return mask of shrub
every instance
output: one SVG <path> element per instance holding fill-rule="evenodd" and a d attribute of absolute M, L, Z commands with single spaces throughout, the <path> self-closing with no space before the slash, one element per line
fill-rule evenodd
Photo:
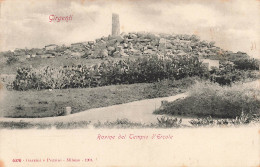
<path fill-rule="evenodd" d="M 201 76 L 205 73 L 203 66 L 196 56 L 166 56 L 164 57 L 152 56 L 143 57 L 133 60 L 108 61 L 89 67 L 82 65 L 68 67 L 68 66 L 56 68 L 46 67 L 42 69 L 24 68 L 18 68 L 16 78 L 13 84 L 15 90 L 42 89 L 54 89 L 77 88 L 93 87 L 109 85 L 122 84 L 147 83 L 156 82 L 165 79 L 173 79 L 178 80 L 186 77 Z"/>
<path fill-rule="evenodd" d="M 180 127 L 182 122 L 182 121 L 181 117 L 179 120 L 176 118 L 172 118 L 163 116 L 159 118 L 157 118 L 158 122 L 158 126 L 161 127 L 165 128 Z"/>
<path fill-rule="evenodd" d="M 244 114 L 244 112 L 242 112 L 240 116 L 238 116 L 234 119 L 218 119 L 214 120 L 211 116 L 204 118 L 200 119 L 200 118 L 189 121 L 189 123 L 196 127 L 201 126 L 225 126 L 232 125 L 230 126 L 237 125 L 243 125 L 251 123 L 255 119 L 254 116 L 249 116 L 248 114 Z"/>
<path fill-rule="evenodd" d="M 71 129 L 84 128 L 88 128 L 90 123 L 92 122 L 89 121 L 81 121 L 77 122 L 65 122 L 67 123 L 61 122 L 57 122 L 52 125 L 53 126 L 57 129 Z"/>
<path fill-rule="evenodd" d="M 115 121 L 107 121 L 103 123 L 100 122 L 94 123 L 94 127 L 97 128 L 177 128 L 182 127 L 182 119 L 173 118 L 167 117 L 161 117 L 156 119 L 159 121 L 156 123 L 147 124 L 138 122 L 133 122 L 127 119 L 118 119 Z"/>
<path fill-rule="evenodd" d="M 197 126 L 211 126 L 215 124 L 215 122 L 210 115 L 209 117 L 203 118 L 194 119 L 188 122 L 192 125 L 195 126 L 199 127 Z"/>
<path fill-rule="evenodd" d="M 215 69 L 211 71 L 210 80 L 212 82 L 217 83 L 221 85 L 227 85 L 231 86 L 233 82 L 244 81 L 248 79 L 255 79 L 259 78 L 259 72 L 257 72 L 247 69 L 247 71 L 235 68 L 235 65 L 234 65 L 226 62 L 222 63 L 219 69 Z"/>
<path fill-rule="evenodd" d="M 11 129 L 33 129 L 31 128 L 43 129 L 55 127 L 57 129 L 69 129 L 84 128 L 88 128 L 91 122 L 89 121 L 70 122 L 64 122 L 46 123 L 37 123 L 25 122 L 21 121 L 19 122 L 15 122 L 11 121 L 13 122 L 0 122 L 0 129 L 4 128 Z"/>
<path fill-rule="evenodd" d="M 140 123 L 138 123 L 132 122 L 127 119 L 118 119 L 115 121 L 107 121 L 103 123 L 102 123 L 99 121 L 93 125 L 96 128 L 127 128 L 142 127 L 146 127 L 147 125 Z"/>
<path fill-rule="evenodd" d="M 7 64 L 10 65 L 15 63 L 19 60 L 18 57 L 14 56 L 9 56 L 7 60 Z"/>
<path fill-rule="evenodd" d="M 235 67 L 236 68 L 242 70 L 259 70 L 259 62 L 256 60 L 251 58 L 251 59 L 249 58 L 245 58 L 247 59 L 239 59 L 234 61 Z"/>
<path fill-rule="evenodd" d="M 236 85 L 232 87 L 222 87 L 217 84 L 210 83 L 206 82 L 207 83 L 198 83 L 193 86 L 190 90 L 190 96 L 184 99 L 180 100 L 175 100 L 177 101 L 167 103 L 164 107 L 153 112 L 156 114 L 182 115 L 195 116 L 208 116 L 224 118 L 234 118 L 242 114 L 242 110 L 246 114 L 252 115 L 253 114 L 259 114 L 260 104 L 260 99 L 256 98 L 260 95 L 260 90 L 241 85 Z"/>

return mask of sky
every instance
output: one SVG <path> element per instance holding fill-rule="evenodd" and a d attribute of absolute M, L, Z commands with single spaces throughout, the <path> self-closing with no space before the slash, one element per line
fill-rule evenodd
<path fill-rule="evenodd" d="M 72 43 L 88 41 L 111 34 L 112 17 L 112 13 L 119 13 L 121 32 L 137 32 L 142 31 L 149 32 L 175 34 L 197 34 L 202 40 L 215 41 L 218 47 L 235 52 L 240 51 L 248 53 L 251 57 L 260 58 L 260 0 L 163 0 L 161 1 L 151 0 L 58 0 L 0 0 L 0 51 L 12 50 L 16 48 L 41 48 L 49 44 L 64 44 L 68 45 Z M 68 16 L 72 15 L 72 20 L 68 21 L 54 22 L 49 22 L 49 15 L 62 16 Z"/>

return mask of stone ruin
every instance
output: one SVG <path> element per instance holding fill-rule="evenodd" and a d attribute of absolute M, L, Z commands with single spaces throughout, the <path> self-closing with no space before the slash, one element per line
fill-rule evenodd
<path fill-rule="evenodd" d="M 112 36 L 116 36 L 120 35 L 120 28 L 119 15 L 114 13 L 112 15 Z"/>
<path fill-rule="evenodd" d="M 54 45 L 49 45 L 44 48 L 46 49 L 39 49 L 31 54 L 35 54 L 39 57 L 44 58 L 52 58 L 56 56 L 65 56 L 67 60 L 67 58 L 94 58 L 92 59 L 101 58 L 113 57 L 115 58 L 132 56 L 151 55 L 156 55 L 162 58 L 166 55 L 177 55 L 175 56 L 194 55 L 199 56 L 201 62 L 209 68 L 214 67 L 219 68 L 219 63 L 218 59 L 225 55 L 229 54 L 234 56 L 241 55 L 242 53 L 230 53 L 214 45 L 216 43 L 212 42 L 202 41 L 198 36 L 194 35 L 178 34 L 180 35 L 166 34 L 161 33 L 157 34 L 153 33 L 141 32 L 120 33 L 120 23 L 118 14 L 112 13 L 112 35 L 105 37 L 104 36 L 93 41 L 82 42 L 78 43 L 71 44 L 71 47 L 66 47 Z M 243 57 L 247 56 L 244 52 Z M 26 56 L 25 50 L 23 54 Z M 17 55 L 21 55 L 21 53 L 17 53 Z"/>

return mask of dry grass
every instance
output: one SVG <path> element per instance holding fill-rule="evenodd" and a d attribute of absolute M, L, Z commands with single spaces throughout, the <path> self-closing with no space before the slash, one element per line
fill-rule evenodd
<path fill-rule="evenodd" d="M 0 110 L 1 116 L 10 117 L 50 117 L 62 115 L 65 109 L 65 107 L 70 106 L 72 109 L 72 113 L 80 112 L 89 109 L 109 106 L 119 104 L 140 100 L 159 97 L 172 96 L 184 92 L 190 86 L 195 82 L 193 77 L 181 80 L 175 81 L 163 81 L 156 83 L 142 84 L 120 85 L 116 85 L 93 88 L 68 89 L 56 90 L 44 90 L 38 91 L 34 90 L 26 91 L 1 91 L 4 97 L 0 102 Z"/>
<path fill-rule="evenodd" d="M 165 114 L 176 115 L 189 116 L 193 117 L 209 116 L 221 118 L 234 118 L 241 115 L 242 111 L 246 114 L 255 115 L 260 115 L 260 91 L 257 87 L 253 87 L 246 84 L 238 84 L 231 87 L 227 86 L 222 87 L 217 84 L 213 84 L 208 82 L 199 82 L 190 88 L 190 96 L 182 100 L 178 100 L 172 103 L 168 103 L 162 108 L 153 112 L 156 114 Z"/>

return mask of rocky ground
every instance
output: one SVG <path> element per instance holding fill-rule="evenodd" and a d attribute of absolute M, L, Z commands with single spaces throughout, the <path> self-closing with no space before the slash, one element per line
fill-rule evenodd
<path fill-rule="evenodd" d="M 90 58 L 104 58 L 109 56 L 114 57 L 121 57 L 147 55 L 165 54 L 172 55 L 185 55 L 189 54 L 198 55 L 205 58 L 213 58 L 217 59 L 224 55 L 233 54 L 220 48 L 215 46 L 215 42 L 209 42 L 202 40 L 200 40 L 198 36 L 192 35 L 172 35 L 164 34 L 142 33 L 122 33 L 121 35 L 112 37 L 114 36 L 103 37 L 94 41 L 87 42 L 74 45 L 69 50 L 73 52 L 78 52 L 85 53 L 83 57 Z M 247 54 L 240 52 L 236 54 L 245 55 Z"/>
<path fill-rule="evenodd" d="M 172 35 L 166 34 L 144 33 L 138 32 L 140 33 L 121 33 L 121 35 L 115 36 L 109 36 L 100 38 L 93 41 L 81 42 L 72 44 L 69 46 L 64 45 L 60 46 L 56 45 L 56 47 L 50 49 L 46 48 L 38 49 L 39 48 L 27 49 L 17 49 L 13 52 L 3 52 L 0 54 L 9 56 L 11 55 L 18 56 L 22 60 L 30 59 L 34 59 L 38 57 L 45 58 L 53 58 L 61 56 L 65 58 L 85 58 L 89 59 L 112 57 L 116 58 L 121 57 L 135 56 L 146 55 L 166 54 L 171 55 L 188 55 L 186 54 L 198 55 L 204 58 L 219 59 L 226 57 L 232 58 L 233 56 L 240 57 L 248 57 L 246 53 L 239 52 L 233 53 L 230 51 L 226 51 L 216 46 L 215 47 L 215 42 L 209 42 L 204 40 L 200 40 L 199 36 L 193 35 Z"/>

